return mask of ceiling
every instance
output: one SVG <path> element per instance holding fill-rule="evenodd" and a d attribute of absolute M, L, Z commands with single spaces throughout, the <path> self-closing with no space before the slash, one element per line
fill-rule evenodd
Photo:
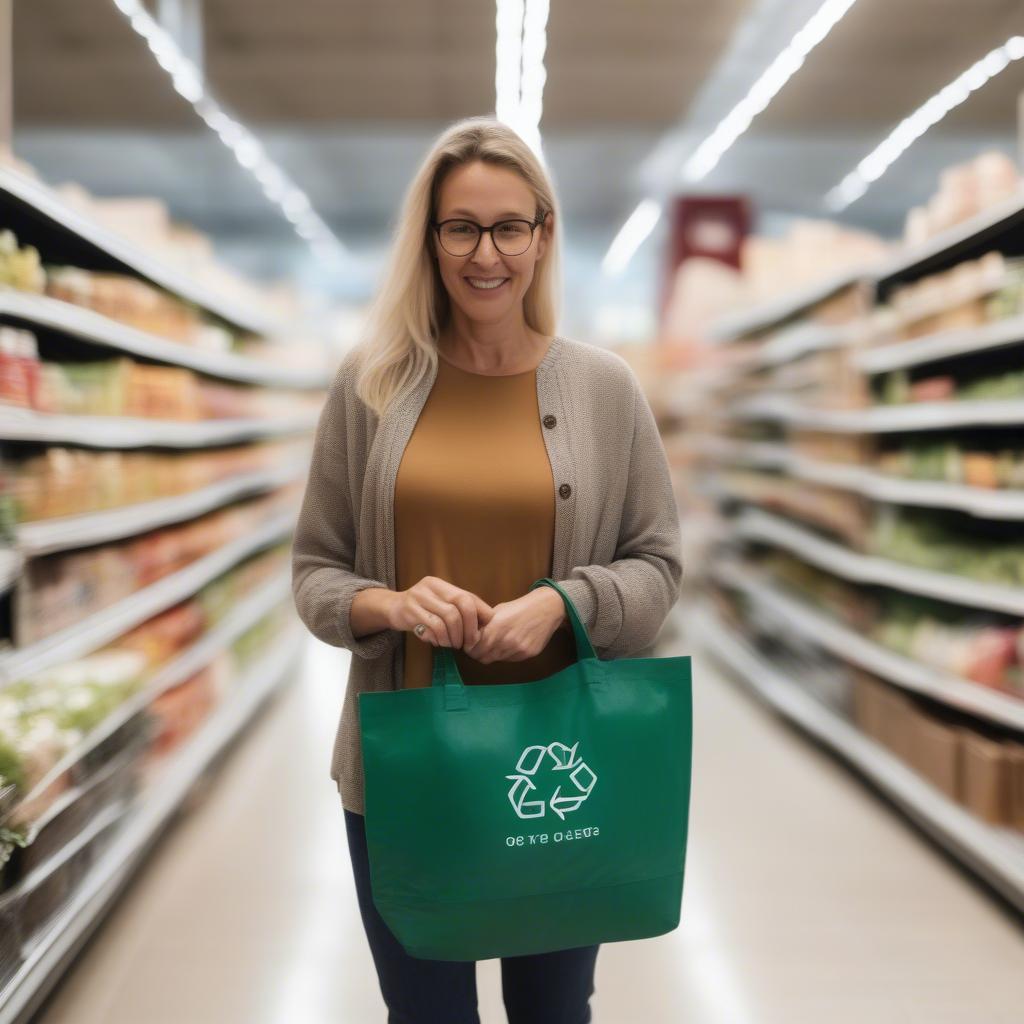
<path fill-rule="evenodd" d="M 821 130 L 861 130 L 879 136 L 985 54 L 1015 34 L 1024 33 L 1024 4 L 1017 0 L 858 0 L 835 30 L 812 52 L 803 68 L 757 120 L 753 129 L 759 136 L 780 133 L 811 133 Z M 1016 99 L 1024 87 L 1024 69 L 1019 65 L 993 80 L 944 121 L 941 131 L 1013 131 Z"/>
<path fill-rule="evenodd" d="M 208 0 L 204 4 L 204 68 L 218 98 L 251 127 L 384 123 L 437 124 L 494 109 L 495 5 L 490 0 Z M 552 129 L 639 124 L 659 127 L 674 121 L 698 88 L 747 6 L 744 0 L 578 0 L 570 3 L 554 1 L 549 12 L 544 125 Z M 15 22 L 17 114 L 25 125 L 103 125 L 146 129 L 188 129 L 195 121 L 190 108 L 170 89 L 162 70 L 110 0 L 36 0 L 17 8 Z"/>
<path fill-rule="evenodd" d="M 455 118 L 494 111 L 494 0 L 204 0 L 204 60 L 207 83 L 220 102 L 255 132 L 343 240 L 357 252 L 380 254 L 407 181 L 437 133 Z M 822 0 L 550 0 L 542 129 L 546 156 L 560 195 L 577 277 L 592 274 L 620 224 L 655 181 L 668 186 L 683 159 L 739 99 Z M 212 231 L 234 258 L 257 271 L 278 271 L 304 251 L 283 219 L 181 98 L 111 0 L 36 0 L 14 6 L 15 151 L 51 181 L 77 180 L 98 194 L 155 193 L 165 197 L 175 213 Z M 1024 4 L 1015 0 L 859 0 L 704 182 L 699 190 L 748 192 L 761 211 L 822 216 L 821 198 L 905 115 L 1012 33 L 1024 33 Z M 931 194 L 941 167 L 992 145 L 1014 152 L 1017 96 L 1024 90 L 1024 60 L 985 86 L 922 140 L 845 215 L 848 220 L 896 234 L 906 209 Z M 372 284 L 371 269 L 333 284 L 356 297 Z M 639 257 L 630 273 L 652 272 Z"/>

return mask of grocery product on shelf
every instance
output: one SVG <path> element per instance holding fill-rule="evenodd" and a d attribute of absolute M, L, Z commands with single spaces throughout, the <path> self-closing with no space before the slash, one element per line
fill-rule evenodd
<path fill-rule="evenodd" d="M 281 543 L 249 557 L 201 588 L 195 595 L 147 619 L 95 653 L 16 680 L 0 690 L 0 776 L 5 784 L 14 786 L 21 817 L 36 815 L 47 807 L 67 783 L 58 778 L 35 794 L 26 812 L 26 798 L 66 755 L 87 740 L 91 732 L 131 697 L 149 685 L 179 655 L 201 642 L 248 596 L 287 572 L 289 545 Z"/>
<path fill-rule="evenodd" d="M 184 523 L 154 530 L 126 540 L 34 558 L 27 565 L 16 596 L 12 627 L 15 646 L 27 646 L 85 619 L 170 574 L 179 571 L 236 538 L 246 536 L 296 504 L 302 492 L 302 481 L 295 481 L 265 495 L 239 502 Z"/>
<path fill-rule="evenodd" d="M 25 408 L 35 408 L 39 402 L 41 367 L 39 362 L 35 336 L 31 332 L 13 327 L 0 325 L 0 403 Z"/>
<path fill-rule="evenodd" d="M 974 439 L 960 439 L 951 436 L 937 440 L 933 437 L 903 437 L 891 447 L 879 451 L 874 463 L 880 471 L 894 476 L 912 479 L 931 480 L 988 489 L 1024 487 L 1024 445 L 1000 434 L 995 437 L 978 437 Z"/>
<path fill-rule="evenodd" d="M 74 267 L 46 265 L 45 270 L 45 295 L 94 311 L 116 321 L 181 343 L 215 351 L 230 351 L 236 332 L 226 325 L 209 321 L 195 304 L 179 299 L 163 290 L 125 274 L 103 273 Z"/>
<path fill-rule="evenodd" d="M 820 610 L 824 610 L 857 631 L 892 650 L 938 670 L 986 686 L 1024 697 L 1024 623 L 1019 618 L 984 610 L 967 609 L 921 595 L 903 593 L 892 588 L 857 585 L 837 577 L 786 552 L 768 550 L 755 563 L 777 581 L 794 590 Z"/>
<path fill-rule="evenodd" d="M 938 189 L 924 207 L 912 207 L 908 212 L 905 223 L 904 240 L 907 245 L 918 245 L 936 235 L 983 213 L 988 209 L 1016 195 L 1022 187 L 1021 175 L 1011 159 L 1000 151 L 990 151 L 979 154 L 974 159 L 948 167 L 940 175 Z"/>
<path fill-rule="evenodd" d="M 279 602 L 184 678 L 162 689 L 90 747 L 87 742 L 76 757 L 74 744 L 85 728 L 97 728 L 117 706 L 114 696 L 126 697 L 122 675 L 137 678 L 127 659 L 120 674 L 115 668 L 104 673 L 101 659 L 84 659 L 75 670 L 62 673 L 63 690 L 53 679 L 50 689 L 39 680 L 32 688 L 31 710 L 21 709 L 21 717 L 32 722 L 14 736 L 18 741 L 12 770 L 28 761 L 37 777 L 70 743 L 73 760 L 64 757 L 66 768 L 33 797 L 14 801 L 0 779 L 4 802 L 0 806 L 0 913 L 5 939 L 13 935 L 17 941 L 0 943 L 0 985 L 12 975 L 72 900 L 97 858 L 173 769 L 175 755 L 234 698 L 245 673 L 272 649 L 294 618 L 289 602 Z M 80 699 L 87 683 L 101 690 L 107 707 Z M 129 660 L 131 650 L 105 654 L 111 660 L 118 653 Z M 128 692 L 145 696 L 136 682 Z M 0 752 L 13 745 L 0 737 Z M 70 717 L 73 728 L 62 727 Z M 79 847 L 89 852 L 78 857 Z"/>
<path fill-rule="evenodd" d="M 137 651 L 118 650 L 99 653 L 52 669 L 33 677 L 8 683 L 0 693 L 0 776 L 20 797 L 31 791 L 61 757 L 142 686 L 145 657 Z"/>
<path fill-rule="evenodd" d="M 752 234 L 744 240 L 741 261 L 743 268 L 743 285 L 749 305 L 770 300 L 789 291 L 794 291 L 882 258 L 889 250 L 888 244 L 876 235 L 831 221 L 800 219 L 794 222 L 785 235 L 778 239 Z"/>
<path fill-rule="evenodd" d="M 1000 400 L 1024 397 L 1024 370 L 1012 369 L 965 379 L 950 373 L 928 375 L 924 374 L 913 380 L 911 372 L 901 369 L 882 376 L 879 385 L 879 401 L 884 404 L 901 404 L 913 402 Z"/>
<path fill-rule="evenodd" d="M 40 294 L 45 288 L 45 273 L 41 264 L 38 250 L 32 245 L 21 246 L 13 231 L 0 227 L 0 287 L 9 287 Z"/>
<path fill-rule="evenodd" d="M 962 330 L 1017 316 L 1024 310 L 1024 263 L 1018 258 L 1007 257 L 998 251 L 992 251 L 979 258 L 961 262 L 951 268 L 895 287 L 885 303 L 872 310 L 870 339 L 873 344 L 898 342 L 954 330 Z"/>
<path fill-rule="evenodd" d="M 41 361 L 33 332 L 4 327 L 0 335 L 0 401 L 48 414 L 140 417 L 191 422 L 237 417 L 274 417 L 317 410 L 320 400 L 318 394 L 303 390 L 275 389 L 217 381 L 185 367 L 145 364 L 126 357 L 72 363 Z"/>
<path fill-rule="evenodd" d="M 976 519 L 960 513 L 937 509 L 924 511 L 883 505 L 877 509 L 869 539 L 869 550 L 874 554 L 908 564 L 968 579 L 1009 586 L 1024 586 L 1024 534 L 1017 523 L 1004 524 Z"/>
<path fill-rule="evenodd" d="M 946 712 L 939 706 L 916 698 L 861 670 L 854 670 L 854 719 L 859 727 L 952 800 L 962 805 L 979 819 L 990 824 L 1024 831 L 1024 746 L 1004 731 L 986 730 L 978 723 L 965 724 L 963 718 Z"/>
<path fill-rule="evenodd" d="M 307 437 L 294 438 L 258 440 L 247 444 L 169 454 L 157 451 L 96 451 L 51 444 L 37 453 L 0 460 L 0 475 L 13 504 L 12 523 L 20 524 L 114 509 L 126 509 L 137 504 L 196 492 L 204 488 L 281 467 L 306 465 L 311 444 Z"/>
<path fill-rule="evenodd" d="M 772 617 L 765 618 L 739 594 L 726 588 L 714 592 L 715 607 L 727 610 L 727 622 L 784 677 L 791 679 L 792 684 L 828 706 L 831 713 L 847 720 L 935 788 L 938 794 L 956 803 L 987 824 L 1024 832 L 1024 745 L 1014 732 L 963 714 L 918 694 L 907 692 L 854 665 L 844 665 L 821 655 L 811 658 L 805 646 L 796 647 L 780 632 L 780 622 Z"/>
<path fill-rule="evenodd" d="M 720 473 L 729 496 L 743 499 L 759 506 L 783 512 L 838 536 L 854 547 L 863 548 L 869 528 L 870 512 L 862 498 L 847 491 L 812 484 L 775 473 L 733 469 Z"/>

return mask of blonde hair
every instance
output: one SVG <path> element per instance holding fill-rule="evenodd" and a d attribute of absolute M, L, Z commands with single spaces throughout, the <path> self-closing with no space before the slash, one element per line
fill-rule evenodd
<path fill-rule="evenodd" d="M 537 156 L 514 130 L 489 115 L 462 119 L 443 131 L 423 161 L 404 196 L 382 282 L 370 306 L 356 348 L 355 390 L 361 400 L 381 416 L 398 392 L 416 385 L 437 362 L 436 340 L 450 317 L 451 303 L 432 252 L 430 222 L 436 218 L 438 197 L 445 175 L 455 167 L 479 160 L 516 171 L 531 189 L 537 202 L 537 216 L 554 212 L 554 228 L 543 257 L 536 264 L 533 279 L 523 299 L 524 320 L 530 329 L 551 336 L 557 328 L 561 290 L 561 222 L 551 181 Z"/>

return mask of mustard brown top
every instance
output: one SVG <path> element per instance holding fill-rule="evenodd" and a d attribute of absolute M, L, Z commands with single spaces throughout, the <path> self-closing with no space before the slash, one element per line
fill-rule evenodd
<path fill-rule="evenodd" d="M 476 594 L 491 606 L 521 597 L 536 579 L 552 575 L 556 492 L 542 431 L 555 428 L 549 417 L 544 425 L 539 417 L 535 369 L 510 375 L 480 374 L 460 368 L 441 356 L 436 379 L 404 452 L 396 477 L 394 507 L 397 589 L 403 590 L 430 574 Z M 558 629 L 538 656 L 518 661 L 478 662 L 460 648 L 453 649 L 456 664 L 466 685 L 525 682 L 550 676 L 576 661 L 575 643 L 569 629 Z M 404 688 L 431 686 L 435 646 L 408 630 L 405 635 Z"/>

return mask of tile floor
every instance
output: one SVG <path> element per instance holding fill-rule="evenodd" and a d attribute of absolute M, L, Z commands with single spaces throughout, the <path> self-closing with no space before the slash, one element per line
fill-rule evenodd
<path fill-rule="evenodd" d="M 832 757 L 814 746 L 699 657 L 695 657 L 695 773 L 685 895 L 680 929 L 663 937 L 603 945 L 597 960 L 594 1024 L 1010 1024 L 1024 1019 L 1024 931 L 1017 920 Z M 302 671 L 257 721 L 163 839 L 37 1015 L 33 1024 L 383 1024 L 386 1016 L 358 915 L 339 799 L 328 776 L 329 754 L 350 655 L 311 640 Z M 477 964 L 482 1024 L 504 1024 L 498 960 Z M 667 638 L 657 653 L 680 653 L 686 646 Z"/>

